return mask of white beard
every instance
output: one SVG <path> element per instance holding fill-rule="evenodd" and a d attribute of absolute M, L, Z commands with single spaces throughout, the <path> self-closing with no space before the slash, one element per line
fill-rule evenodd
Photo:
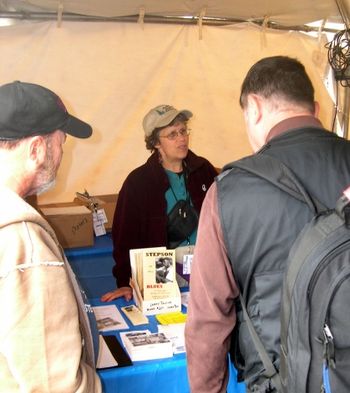
<path fill-rule="evenodd" d="M 55 183 L 56 183 L 56 179 L 54 179 L 40 186 L 35 190 L 35 194 L 38 195 L 42 194 L 54 187 Z"/>

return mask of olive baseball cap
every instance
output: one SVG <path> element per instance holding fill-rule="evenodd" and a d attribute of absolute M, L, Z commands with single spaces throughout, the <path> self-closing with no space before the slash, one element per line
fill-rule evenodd
<path fill-rule="evenodd" d="M 85 122 L 69 114 L 61 99 L 52 91 L 42 86 L 35 84 L 17 81 L 0 86 L 0 140 L 15 140 L 27 137 L 46 134 L 59 130 L 78 138 L 88 138 L 92 133 L 92 127 Z"/>
<path fill-rule="evenodd" d="M 167 105 L 159 105 L 149 111 L 146 115 L 143 120 L 143 126 L 145 133 L 146 137 L 151 135 L 154 129 L 167 126 L 177 115 L 181 113 L 185 115 L 188 120 L 193 114 L 188 110 L 176 110 L 173 106 Z"/>

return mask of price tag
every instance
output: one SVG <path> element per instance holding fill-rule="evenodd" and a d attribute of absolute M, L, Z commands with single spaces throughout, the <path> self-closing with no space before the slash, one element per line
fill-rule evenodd
<path fill-rule="evenodd" d="M 104 209 L 102 208 L 96 210 L 98 211 L 96 212 L 100 221 L 104 222 L 102 223 L 106 223 L 108 222 L 106 214 Z"/>
<path fill-rule="evenodd" d="M 98 212 L 93 212 L 93 224 L 94 232 L 96 236 L 101 236 L 106 234 L 106 230 L 104 224 L 105 221 L 104 220 L 103 214 L 99 213 L 100 212 L 105 210 L 101 209 L 100 209 L 96 211 Z"/>
<path fill-rule="evenodd" d="M 183 274 L 191 274 L 191 267 L 193 258 L 193 254 L 185 254 L 183 257 Z"/>

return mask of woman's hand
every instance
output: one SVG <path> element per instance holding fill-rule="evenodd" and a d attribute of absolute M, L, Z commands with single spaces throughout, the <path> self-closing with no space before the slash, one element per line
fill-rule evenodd
<path fill-rule="evenodd" d="M 103 302 L 108 302 L 113 300 L 117 298 L 124 297 L 126 301 L 130 301 L 132 298 L 132 288 L 130 287 L 120 287 L 103 295 L 100 300 Z"/>

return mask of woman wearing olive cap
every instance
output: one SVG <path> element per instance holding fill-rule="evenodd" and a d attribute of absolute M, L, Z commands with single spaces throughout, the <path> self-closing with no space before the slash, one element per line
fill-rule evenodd
<path fill-rule="evenodd" d="M 150 110 L 143 120 L 146 148 L 152 152 L 146 163 L 132 171 L 125 180 L 119 194 L 113 222 L 112 233 L 114 250 L 113 255 L 116 264 L 113 269 L 113 273 L 117 281 L 117 289 L 102 296 L 101 301 L 110 301 L 116 298 L 124 296 L 126 300 L 132 299 L 132 290 L 129 284 L 131 273 L 129 254 L 130 249 L 164 246 L 171 248 L 187 245 L 194 245 L 196 240 L 197 226 L 188 237 L 176 242 L 171 240 L 167 228 L 168 214 L 178 201 L 188 199 L 198 214 L 207 191 L 218 172 L 208 160 L 194 154 L 189 148 L 189 131 L 187 123 L 192 114 L 189 110 L 178 110 L 168 105 L 160 105 Z M 183 277 L 188 280 L 188 275 Z"/>

